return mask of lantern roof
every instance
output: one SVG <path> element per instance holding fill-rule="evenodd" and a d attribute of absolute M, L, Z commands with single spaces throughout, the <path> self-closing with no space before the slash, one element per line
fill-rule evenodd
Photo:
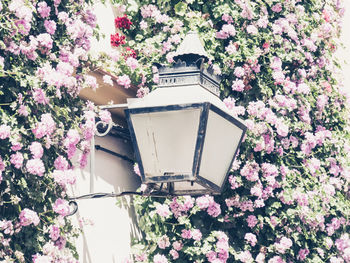
<path fill-rule="evenodd" d="M 197 60 L 201 58 L 206 62 L 209 60 L 208 55 L 203 46 L 199 38 L 198 34 L 194 31 L 189 31 L 191 32 L 188 32 L 184 39 L 178 48 L 174 57 L 175 62 L 180 60 L 184 62 L 187 62 L 187 64 L 190 64 L 197 61 Z"/>

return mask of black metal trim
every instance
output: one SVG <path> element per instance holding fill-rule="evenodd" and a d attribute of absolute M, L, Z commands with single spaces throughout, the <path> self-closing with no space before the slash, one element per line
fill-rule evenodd
<path fill-rule="evenodd" d="M 200 109 L 202 110 L 200 118 L 199 128 L 201 124 L 201 118 L 205 112 L 205 107 L 209 108 L 209 102 L 203 103 L 196 103 L 176 105 L 171 105 L 150 107 L 136 108 L 128 109 L 124 109 L 133 144 L 135 154 L 138 164 L 141 175 L 142 181 L 146 183 L 159 183 L 165 180 L 177 181 L 188 180 L 195 180 L 195 174 L 189 175 L 176 175 L 171 177 L 162 176 L 146 177 L 145 175 L 139 148 L 136 139 L 135 131 L 132 122 L 131 118 L 131 114 L 138 114 L 158 112 L 171 111 L 193 109 Z"/>
<path fill-rule="evenodd" d="M 197 139 L 195 149 L 194 160 L 193 164 L 192 173 L 195 178 L 199 175 L 199 171 L 201 160 L 203 148 L 205 140 L 205 138 L 207 127 L 207 123 L 210 103 L 206 102 L 205 102 L 203 106 L 203 109 L 200 116 L 199 126 L 198 128 Z"/>
<path fill-rule="evenodd" d="M 102 145 L 95 145 L 95 149 L 98 150 L 99 150 L 103 151 L 112 155 L 120 158 L 133 164 L 135 163 L 135 160 L 133 160 L 127 156 L 120 154 L 116 152 L 110 150 L 101 146 Z"/>

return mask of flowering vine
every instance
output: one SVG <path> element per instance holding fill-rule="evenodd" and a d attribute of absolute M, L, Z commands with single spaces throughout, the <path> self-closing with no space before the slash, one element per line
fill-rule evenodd
<path fill-rule="evenodd" d="M 81 89 L 87 87 L 96 88 L 96 80 L 87 75 L 88 67 L 91 63 L 87 53 L 90 49 L 92 36 L 96 33 L 96 19 L 89 6 L 92 1 L 47 1 L 5 0 L 0 2 L 0 242 L 0 262 L 77 262 L 77 253 L 74 247 L 74 238 L 79 232 L 72 225 L 67 216 L 70 212 L 66 189 L 76 181 L 74 168 L 85 167 L 95 126 L 95 117 L 94 106 L 90 103 L 85 104 L 77 96 Z"/>
<path fill-rule="evenodd" d="M 139 87 L 138 96 L 142 97 L 155 87 L 158 81 L 157 68 L 149 66 L 155 63 L 171 64 L 177 47 L 189 29 L 198 31 L 208 53 L 215 72 L 222 75 L 221 96 L 228 109 L 236 116 L 244 119 L 249 130 L 240 150 L 240 154 L 232 167 L 226 189 L 221 196 L 181 197 L 166 200 L 136 197 L 135 204 L 139 217 L 139 225 L 145 234 L 145 239 L 135 242 L 134 261 L 142 262 L 350 262 L 349 221 L 350 212 L 349 189 L 349 113 L 345 96 L 339 92 L 340 82 L 335 76 L 337 62 L 333 55 L 336 48 L 336 39 L 340 30 L 339 22 L 344 11 L 340 0 L 325 0 L 303 1 L 299 0 L 269 1 L 254 0 L 214 1 L 161 1 L 156 3 L 147 0 L 124 3 L 115 0 L 121 14 L 116 25 L 126 37 L 120 49 L 106 55 L 116 63 L 108 66 L 110 71 L 117 73 L 121 85 Z M 125 47 L 135 51 L 134 61 L 128 61 L 124 54 Z"/>

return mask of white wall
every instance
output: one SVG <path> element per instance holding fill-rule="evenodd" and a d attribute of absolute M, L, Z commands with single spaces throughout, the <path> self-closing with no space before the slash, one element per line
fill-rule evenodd
<path fill-rule="evenodd" d="M 81 224 L 83 232 L 76 243 L 81 263 L 119 263 L 124 262 L 130 256 L 130 251 L 131 237 L 140 237 L 135 220 L 135 216 L 132 205 L 130 203 L 130 196 L 119 200 L 124 201 L 121 206 L 116 206 L 117 198 L 110 198 L 88 199 L 77 201 L 78 205 L 78 212 L 72 217 L 76 225 Z M 91 173 L 89 164 L 84 171 L 78 170 L 77 182 L 71 190 L 70 196 L 78 196 L 90 193 L 119 193 L 123 191 L 135 191 L 140 184 L 140 180 L 137 175 L 133 173 L 133 164 L 100 150 L 96 150 L 95 155 L 95 174 Z M 121 154 L 133 157 L 130 143 L 124 141 L 111 136 L 101 137 L 96 137 L 95 143 L 101 146 Z"/>

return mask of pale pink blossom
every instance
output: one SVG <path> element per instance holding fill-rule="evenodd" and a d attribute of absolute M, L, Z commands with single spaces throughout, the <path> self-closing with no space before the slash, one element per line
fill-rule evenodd
<path fill-rule="evenodd" d="M 0 126 L 0 139 L 6 139 L 10 137 L 11 133 L 11 127 L 7 125 L 3 124 L 1 125 Z"/>
<path fill-rule="evenodd" d="M 99 117 L 101 120 L 103 122 L 107 124 L 111 122 L 112 120 L 111 113 L 107 110 L 101 110 L 99 113 Z"/>
<path fill-rule="evenodd" d="M 202 234 L 200 230 L 198 229 L 194 229 L 191 231 L 192 237 L 195 241 L 200 241 L 202 238 Z"/>
<path fill-rule="evenodd" d="M 256 35 L 258 33 L 258 29 L 253 25 L 248 25 L 247 27 L 247 31 L 249 34 Z"/>
<path fill-rule="evenodd" d="M 183 229 L 182 232 L 181 237 L 185 239 L 191 239 L 192 238 L 192 234 L 191 230 L 189 230 Z"/>
<path fill-rule="evenodd" d="M 53 35 L 55 33 L 56 29 L 56 22 L 52 20 L 45 20 L 44 23 L 45 28 L 47 32 L 51 35 Z"/>
<path fill-rule="evenodd" d="M 241 91 L 243 91 L 245 86 L 243 81 L 240 79 L 238 79 L 232 82 L 232 90 L 237 91 L 243 92 Z"/>
<path fill-rule="evenodd" d="M 117 83 L 127 89 L 129 88 L 131 84 L 131 81 L 129 77 L 130 76 L 124 75 L 120 76 L 119 76 L 117 80 Z"/>
<path fill-rule="evenodd" d="M 168 261 L 166 257 L 165 256 L 158 253 L 158 254 L 155 255 L 153 259 L 153 263 L 168 263 Z"/>
<path fill-rule="evenodd" d="M 286 250 L 290 248 L 293 244 L 292 240 L 286 237 L 282 237 L 279 242 L 277 242 L 275 243 L 275 247 L 278 252 L 282 254 L 284 254 Z"/>
<path fill-rule="evenodd" d="M 60 234 L 60 230 L 58 226 L 54 225 L 53 224 L 50 228 L 50 238 L 54 241 L 55 241 L 59 238 Z"/>
<path fill-rule="evenodd" d="M 55 159 L 54 163 L 54 167 L 58 170 L 64 170 L 68 169 L 68 165 L 69 165 L 67 160 L 63 156 L 59 156 Z"/>
<path fill-rule="evenodd" d="M 251 215 L 249 215 L 246 220 L 248 224 L 249 227 L 252 228 L 258 223 L 258 221 L 256 217 L 257 216 Z"/>
<path fill-rule="evenodd" d="M 113 86 L 113 81 L 110 75 L 104 75 L 103 78 L 103 82 L 112 86 Z"/>
<path fill-rule="evenodd" d="M 173 259 L 175 260 L 179 258 L 179 254 L 176 250 L 172 249 L 173 250 L 169 250 L 171 251 L 169 252 Z"/>
<path fill-rule="evenodd" d="M 183 247 L 183 245 L 181 241 L 175 241 L 175 243 L 174 241 L 172 245 L 173 247 L 176 251 L 180 251 Z"/>
<path fill-rule="evenodd" d="M 46 18 L 50 16 L 51 7 L 47 6 L 47 3 L 44 1 L 40 2 L 36 5 L 38 6 L 37 9 L 39 13 L 42 18 Z"/>
<path fill-rule="evenodd" d="M 43 161 L 40 159 L 30 159 L 26 164 L 26 168 L 29 173 L 32 174 L 40 176 L 43 176 L 43 174 L 45 171 L 45 167 Z"/>
<path fill-rule="evenodd" d="M 16 167 L 14 168 L 20 169 L 22 166 L 24 158 L 22 153 L 18 152 L 15 152 L 17 153 L 11 155 L 10 158 L 10 162 Z"/>
<path fill-rule="evenodd" d="M 165 204 L 157 204 L 156 207 L 156 213 L 162 217 L 166 217 L 170 215 L 171 211 L 170 213 L 169 206 Z"/>
<path fill-rule="evenodd" d="M 66 187 L 67 184 L 71 184 L 71 185 L 75 184 L 76 180 L 76 175 L 74 171 L 69 169 L 70 170 L 54 170 L 52 174 L 53 177 L 55 182 L 63 187 Z"/>
<path fill-rule="evenodd" d="M 132 70 L 130 71 L 134 71 L 137 68 L 139 67 L 138 61 L 134 58 L 130 56 L 130 57 L 127 58 L 126 62 L 127 66 Z"/>
<path fill-rule="evenodd" d="M 21 226 L 27 226 L 31 224 L 35 225 L 36 226 L 39 224 L 40 220 L 36 212 L 32 210 L 26 208 L 22 210 L 19 216 Z"/>
<path fill-rule="evenodd" d="M 47 98 L 45 93 L 43 89 L 39 88 L 35 88 L 37 89 L 34 89 L 33 95 L 35 102 L 39 103 L 37 104 L 41 104 L 45 105 L 49 103 L 49 99 Z"/>
<path fill-rule="evenodd" d="M 54 211 L 62 216 L 66 216 L 70 214 L 70 208 L 68 203 L 69 202 L 63 199 L 59 198 L 58 198 L 53 205 L 53 209 Z"/>
<path fill-rule="evenodd" d="M 158 239 L 157 244 L 159 248 L 164 249 L 170 246 L 170 244 L 169 237 L 165 235 L 164 235 Z"/>

